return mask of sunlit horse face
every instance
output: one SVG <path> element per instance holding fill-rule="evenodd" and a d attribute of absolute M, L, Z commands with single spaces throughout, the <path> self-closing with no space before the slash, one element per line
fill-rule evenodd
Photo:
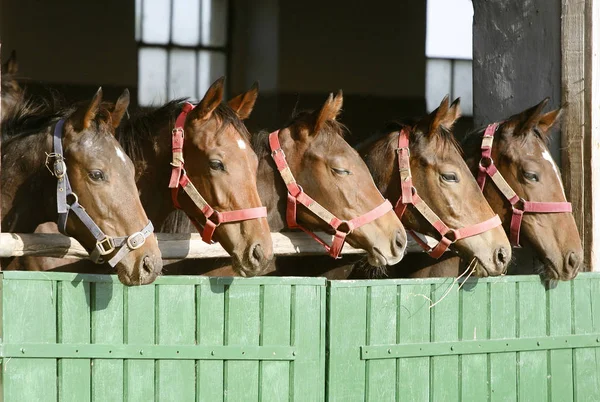
<path fill-rule="evenodd" d="M 249 134 L 241 120 L 249 116 L 255 103 L 258 92 L 257 87 L 231 101 L 231 107 L 222 103 L 224 79 L 220 78 L 210 87 L 201 102 L 188 114 L 185 124 L 185 135 L 184 156 L 187 174 L 194 185 L 211 206 L 220 212 L 259 207 L 262 205 L 257 188 L 257 176 L 258 159 L 249 142 Z M 233 268 L 242 275 L 258 275 L 268 268 L 273 258 L 272 242 L 267 218 L 260 218 L 224 224 L 217 227 L 214 237 L 233 258 Z M 180 195 L 179 200 L 185 211 L 196 211 L 192 215 L 201 222 L 205 220 L 204 216 L 191 201 L 189 197 Z"/>
<path fill-rule="evenodd" d="M 78 197 L 80 203 L 105 234 L 111 236 L 127 236 L 140 231 L 147 225 L 148 219 L 140 201 L 135 181 L 135 174 L 132 162 L 125 154 L 114 136 L 114 128 L 118 125 L 129 103 L 129 93 L 125 92 L 119 99 L 112 114 L 102 104 L 102 92 L 100 88 L 89 104 L 80 106 L 65 122 L 63 136 L 64 153 L 68 176 L 74 192 Z M 119 278 L 125 285 L 135 285 L 151 283 L 162 270 L 161 256 L 155 236 L 151 235 L 146 240 L 143 246 L 128 253 L 116 266 Z M 84 225 L 71 213 L 67 223 L 67 233 L 78 239 L 87 250 L 94 249 L 95 240 Z"/>
<path fill-rule="evenodd" d="M 493 217 L 494 213 L 480 191 L 475 180 L 465 162 L 451 131 L 454 124 L 460 115 L 459 99 L 450 106 L 447 96 L 435 111 L 413 124 L 397 124 L 390 134 L 374 143 L 362 152 L 380 190 L 395 203 L 401 196 L 400 179 L 397 154 L 399 129 L 409 130 L 410 161 L 413 184 L 418 194 L 449 228 L 458 229 L 473 225 L 487 220 Z M 476 272 L 482 276 L 502 274 L 506 269 L 511 258 L 511 246 L 501 227 L 497 227 L 477 235 L 459 240 L 451 246 L 466 262 L 477 261 Z M 413 207 L 408 207 L 404 213 L 402 221 L 406 228 L 438 238 L 439 234 L 425 218 Z"/>
<path fill-rule="evenodd" d="M 511 117 L 499 126 L 494 137 L 494 144 L 492 150 L 492 157 L 497 168 L 518 196 L 528 201 L 549 202 L 567 202 L 559 170 L 550 153 L 547 146 L 550 130 L 560 115 L 560 109 L 544 114 L 542 112 L 549 99 L 546 99 L 539 104 Z M 545 278 L 567 280 L 574 278 L 582 268 L 583 252 L 579 235 L 572 213 L 524 213 L 521 231 L 521 244 L 532 247 L 545 265 Z M 484 193 L 493 209 L 500 215 L 508 232 L 512 211 L 511 207 L 492 182 L 485 186 Z M 474 145 L 473 154 L 469 152 L 469 165 L 476 167 L 480 157 Z"/>
<path fill-rule="evenodd" d="M 2 108 L 1 113 L 0 120 L 4 120 L 5 117 L 11 114 L 15 105 L 23 99 L 24 94 L 23 90 L 18 83 L 16 79 L 16 76 L 18 72 L 18 65 L 15 52 L 13 51 L 9 59 L 2 65 L 1 96 L 2 100 L 1 105 Z"/>
<path fill-rule="evenodd" d="M 349 220 L 360 216 L 381 205 L 384 199 L 376 187 L 367 167 L 359 155 L 343 138 L 343 126 L 335 120 L 342 108 L 343 97 L 341 91 L 334 98 L 332 94 L 319 111 L 311 113 L 303 113 L 296 117 L 291 125 L 281 130 L 279 134 L 280 141 L 292 173 L 305 192 L 340 219 Z M 397 263 L 403 256 L 406 244 L 406 233 L 398 218 L 392 210 L 381 217 L 366 225 L 352 231 L 346 239 L 353 247 L 366 250 L 368 254 L 368 262 L 373 266 L 381 266 Z M 328 226 L 303 207 L 299 207 L 297 220 L 311 230 L 331 230 Z"/>

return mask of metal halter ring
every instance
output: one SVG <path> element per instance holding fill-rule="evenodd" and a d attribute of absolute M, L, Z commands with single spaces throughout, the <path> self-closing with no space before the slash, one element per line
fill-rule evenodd
<path fill-rule="evenodd" d="M 106 255 L 111 253 L 115 250 L 115 246 L 113 240 L 110 236 L 105 236 L 102 240 L 98 240 L 96 243 L 95 249 L 99 251 L 99 255 Z"/>
<path fill-rule="evenodd" d="M 146 238 L 142 232 L 136 232 L 128 237 L 127 240 L 127 246 L 132 250 L 134 250 L 144 245 Z"/>
<path fill-rule="evenodd" d="M 489 157 L 482 157 L 479 162 L 479 167 L 484 168 L 486 168 L 494 164 L 494 162 L 493 158 Z M 487 163 L 489 164 L 485 165 L 483 164 L 484 160 L 489 162 Z"/>

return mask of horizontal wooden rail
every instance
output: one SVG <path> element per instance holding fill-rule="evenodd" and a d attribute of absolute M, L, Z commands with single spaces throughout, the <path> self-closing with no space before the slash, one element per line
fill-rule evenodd
<path fill-rule="evenodd" d="M 78 259 L 87 258 L 88 254 L 85 250 L 75 239 L 59 234 L 26 234 L 0 233 L 0 257 L 41 256 Z M 178 234 L 158 233 L 159 246 L 164 259 L 198 259 L 228 257 L 224 249 L 218 244 L 208 245 L 202 241 L 199 234 Z M 273 245 L 275 255 L 282 256 L 307 255 L 322 255 L 326 254 L 325 250 L 309 236 L 301 232 L 290 232 L 288 233 L 272 233 Z M 423 250 L 410 237 L 406 252 L 420 252 Z M 362 254 L 364 250 L 356 249 L 346 244 L 342 254 Z M 426 239 L 431 244 L 436 244 L 435 240 L 431 238 Z M 318 233 L 324 238 L 332 238 L 324 233 Z"/>

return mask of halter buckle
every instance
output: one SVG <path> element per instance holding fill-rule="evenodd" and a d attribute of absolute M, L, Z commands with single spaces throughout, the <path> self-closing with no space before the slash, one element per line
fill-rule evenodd
<path fill-rule="evenodd" d="M 173 135 L 180 134 L 182 136 L 184 135 L 184 131 L 182 127 L 176 127 L 172 129 L 172 133 Z"/>
<path fill-rule="evenodd" d="M 396 150 L 396 151 L 399 156 L 402 152 L 402 151 L 406 151 L 406 154 L 409 158 L 410 156 L 410 149 L 407 145 L 407 147 L 398 147 Z"/>
<path fill-rule="evenodd" d="M 127 246 L 132 250 L 134 250 L 144 245 L 146 238 L 146 236 L 141 232 L 137 232 L 130 235 L 127 239 Z"/>
<path fill-rule="evenodd" d="M 50 173 L 58 179 L 62 179 L 66 174 L 67 167 L 64 161 L 64 158 L 62 154 L 52 153 L 46 153 L 46 157 L 45 164 L 46 168 L 50 171 Z M 52 163 L 52 169 L 50 166 L 50 160 L 54 158 L 54 163 Z"/>
<path fill-rule="evenodd" d="M 115 246 L 112 237 L 108 236 L 107 236 L 102 239 L 97 241 L 96 244 L 95 249 L 98 250 L 99 255 L 106 255 L 111 253 L 115 250 Z"/>

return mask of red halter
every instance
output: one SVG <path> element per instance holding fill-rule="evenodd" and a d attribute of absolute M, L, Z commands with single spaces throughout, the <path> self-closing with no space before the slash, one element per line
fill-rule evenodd
<path fill-rule="evenodd" d="M 323 246 L 332 257 L 338 258 L 345 243 L 346 236 L 356 229 L 373 221 L 382 216 L 392 209 L 391 203 L 387 200 L 377 207 L 361 216 L 348 221 L 339 219 L 316 201 L 306 194 L 301 187 L 296 181 L 288 165 L 284 152 L 281 147 L 278 136 L 280 131 L 278 130 L 269 134 L 269 143 L 273 159 L 281 176 L 285 183 L 288 191 L 286 218 L 287 224 L 290 229 L 300 229 L 312 237 Z M 297 204 L 299 203 L 305 207 L 335 230 L 335 235 L 331 247 L 315 234 L 301 225 L 297 221 Z"/>
<path fill-rule="evenodd" d="M 572 206 L 570 202 L 539 202 L 527 201 L 517 195 L 498 170 L 491 156 L 494 135 L 499 123 L 494 123 L 487 126 L 483 136 L 481 149 L 482 153 L 477 180 L 480 188 L 482 192 L 486 182 L 486 177 L 489 176 L 500 191 L 512 206 L 512 215 L 510 227 L 510 240 L 513 246 L 519 247 L 520 231 L 524 212 L 537 213 L 568 213 L 572 212 Z"/>
<path fill-rule="evenodd" d="M 169 186 L 172 190 L 172 199 L 174 206 L 178 209 L 182 209 L 177 198 L 180 185 L 186 193 L 206 218 L 206 222 L 203 228 L 198 221 L 186 213 L 196 228 L 202 235 L 202 240 L 207 243 L 211 244 L 213 235 L 215 230 L 220 224 L 268 217 L 266 207 L 247 208 L 239 210 L 219 212 L 213 209 L 201 195 L 190 180 L 185 171 L 184 166 L 183 152 L 184 134 L 184 125 L 187 115 L 195 106 L 189 103 L 185 103 L 181 112 L 176 120 L 175 128 L 172 131 L 172 146 L 173 158 L 171 163 L 173 167 Z"/>
<path fill-rule="evenodd" d="M 422 248 L 434 258 L 440 258 L 450 245 L 459 240 L 481 234 L 496 227 L 501 225 L 501 220 L 497 215 L 483 222 L 459 229 L 452 229 L 447 226 L 427 204 L 419 196 L 416 189 L 413 185 L 410 164 L 409 134 L 406 129 L 402 129 L 399 134 L 397 151 L 402 193 L 395 207 L 395 211 L 399 218 L 401 219 L 408 205 L 415 207 L 419 212 L 434 228 L 441 236 L 438 244 L 432 248 L 425 243 L 411 230 L 407 230 Z"/>

